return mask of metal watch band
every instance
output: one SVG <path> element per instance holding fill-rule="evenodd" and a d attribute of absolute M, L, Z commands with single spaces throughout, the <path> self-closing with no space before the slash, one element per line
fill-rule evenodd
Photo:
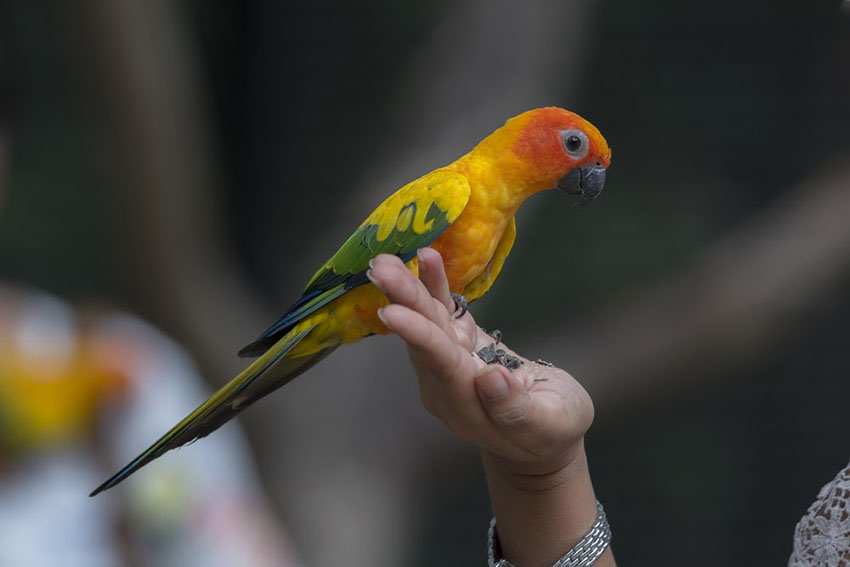
<path fill-rule="evenodd" d="M 586 535 L 570 550 L 552 565 L 552 567 L 589 567 L 601 556 L 610 543 L 612 535 L 602 504 L 596 500 L 597 513 L 596 521 Z M 501 552 L 496 531 L 496 521 L 495 517 L 491 520 L 488 535 L 488 567 L 514 567 L 510 562 L 503 558 L 497 559 L 497 555 L 501 556 Z"/>

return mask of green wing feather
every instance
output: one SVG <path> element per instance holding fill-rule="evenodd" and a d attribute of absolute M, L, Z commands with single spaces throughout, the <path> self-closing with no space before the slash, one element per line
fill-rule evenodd
<path fill-rule="evenodd" d="M 382 203 L 360 226 L 320 270 L 309 281 L 304 291 L 305 295 L 315 289 L 324 289 L 367 269 L 369 261 L 379 254 L 385 253 L 412 257 L 418 249 L 430 244 L 457 218 L 467 203 L 470 191 L 468 180 L 461 174 L 444 170 L 437 170 L 402 188 Z"/>
<path fill-rule="evenodd" d="M 430 245 L 461 213 L 469 199 L 470 187 L 467 179 L 463 175 L 446 170 L 437 170 L 403 187 L 384 201 L 358 228 L 339 249 L 309 281 L 300 299 L 288 309 L 285 314 L 254 341 L 239 351 L 239 356 L 256 356 L 261 354 L 292 328 L 301 319 L 356 287 L 368 283 L 365 273 L 372 258 L 383 253 L 398 255 L 406 262 L 413 257 L 418 249 Z"/>

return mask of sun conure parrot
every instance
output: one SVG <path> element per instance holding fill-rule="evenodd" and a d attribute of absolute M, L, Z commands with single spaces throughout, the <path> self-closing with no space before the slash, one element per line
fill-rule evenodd
<path fill-rule="evenodd" d="M 381 253 L 397 255 L 417 274 L 416 250 L 429 246 L 441 253 L 450 287 L 460 306 L 485 294 L 499 274 L 516 236 L 514 214 L 526 198 L 539 191 L 555 188 L 581 196 L 577 204 L 592 202 L 602 189 L 612 153 L 598 129 L 576 114 L 554 107 L 529 110 L 511 119 L 455 162 L 433 171 L 402 187 L 380 204 L 308 282 L 301 297 L 259 338 L 239 351 L 240 356 L 259 357 L 123 469 L 92 492 L 92 496 L 115 485 L 164 452 L 210 434 L 254 402 L 303 373 L 342 344 L 355 342 L 367 336 L 388 333 L 375 311 L 389 301 L 366 277 L 370 260 Z"/>

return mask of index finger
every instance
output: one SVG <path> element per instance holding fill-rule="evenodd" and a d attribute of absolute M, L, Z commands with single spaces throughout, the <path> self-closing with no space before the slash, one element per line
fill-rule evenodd
<path fill-rule="evenodd" d="M 454 333 L 450 325 L 449 313 L 439 301 L 433 297 L 421 281 L 415 277 L 400 259 L 395 256 L 383 254 L 373 259 L 370 263 L 371 268 L 367 272 L 367 278 L 385 294 L 391 303 L 403 305 L 421 314 L 453 337 Z"/>
<path fill-rule="evenodd" d="M 460 373 L 474 371 L 474 360 L 463 349 L 432 321 L 413 309 L 399 304 L 391 304 L 379 310 L 377 314 L 386 327 L 400 336 L 407 344 L 411 357 L 430 369 L 429 376 L 419 376 L 421 380 L 435 376 L 449 379 Z"/>
<path fill-rule="evenodd" d="M 430 294 L 444 305 L 450 314 L 455 310 L 454 301 L 451 296 L 448 282 L 443 261 L 440 253 L 431 248 L 423 248 L 418 250 L 417 254 L 419 269 L 419 277 L 422 282 Z"/>

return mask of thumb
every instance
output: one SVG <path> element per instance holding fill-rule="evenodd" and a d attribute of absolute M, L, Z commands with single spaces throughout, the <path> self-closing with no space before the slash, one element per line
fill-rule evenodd
<path fill-rule="evenodd" d="M 531 416 L 532 410 L 532 400 L 522 380 L 508 369 L 499 365 L 489 365 L 481 369 L 474 382 L 477 393 L 483 407 L 488 416 L 496 426 L 515 428 L 527 424 Z"/>

